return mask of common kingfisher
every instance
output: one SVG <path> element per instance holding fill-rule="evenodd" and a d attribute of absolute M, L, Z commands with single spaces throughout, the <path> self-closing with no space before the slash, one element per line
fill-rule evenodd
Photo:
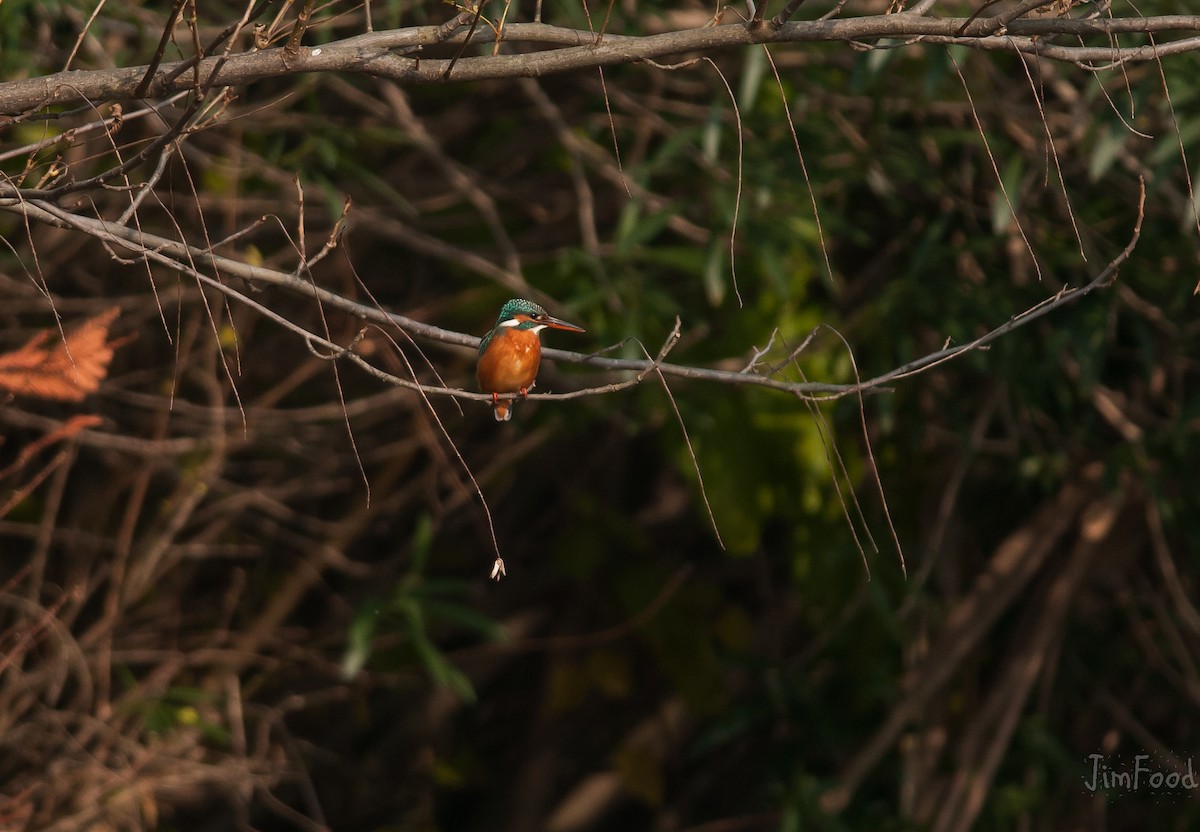
<path fill-rule="evenodd" d="M 500 393 L 519 393 L 523 398 L 534 385 L 540 363 L 541 351 L 540 331 L 550 328 L 583 333 L 583 328 L 548 315 L 542 307 L 528 300 L 518 298 L 510 300 L 503 305 L 494 328 L 482 338 L 479 350 L 476 376 L 480 389 L 492 395 L 494 414 L 496 421 L 506 421 L 511 418 L 513 401 L 498 399 Z"/>

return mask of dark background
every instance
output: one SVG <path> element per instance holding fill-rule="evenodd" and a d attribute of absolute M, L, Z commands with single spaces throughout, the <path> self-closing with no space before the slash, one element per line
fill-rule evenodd
<path fill-rule="evenodd" d="M 244 88 L 206 129 L 187 137 L 138 215 L 144 229 L 204 246 L 267 219 L 218 250 L 227 257 L 292 271 L 302 222 L 310 256 L 328 239 L 347 194 L 353 202 L 339 246 L 312 268 L 312 279 L 333 292 L 450 329 L 483 335 L 506 298 L 527 295 L 588 332 L 546 334 L 550 346 L 636 358 L 657 352 L 679 316 L 683 333 L 670 361 L 739 370 L 761 349 L 782 378 L 849 383 L 979 336 L 1065 288 L 1086 285 L 1131 239 L 1145 180 L 1143 235 L 1116 283 L 969 354 L 870 394 L 813 404 L 776 391 L 668 378 L 603 396 L 518 404 L 512 422 L 497 424 L 481 402 L 423 398 L 312 354 L 294 333 L 174 271 L 117 257 L 92 238 L 0 214 L 0 320 L 5 351 L 61 319 L 69 326 L 115 304 L 120 345 L 102 389 L 78 406 L 18 397 L 0 403 L 3 467 L 68 415 L 99 414 L 103 424 L 3 472 L 0 566 L 0 824 L 35 829 L 336 830 L 1193 829 L 1200 819 L 1196 787 L 1087 789 L 1094 753 L 1112 772 L 1193 770 L 1200 739 L 1200 617 L 1197 613 L 1197 232 L 1187 171 L 1200 159 L 1200 67 L 1192 54 L 1104 71 L 930 44 L 864 51 L 840 43 L 777 46 L 745 50 L 674 72 L 634 66 L 546 79 L 404 88 L 365 76 L 292 76 Z M 8 0 L 0 10 L 0 69 L 8 79 L 62 69 L 92 6 Z M 168 9 L 154 3 L 105 5 L 71 68 L 143 65 L 159 41 Z M 144 146 L 164 123 L 138 117 L 119 130 L 0 162 L 29 187 L 57 158 L 81 178 Z M 473 388 L 473 353 L 373 327 L 356 346 L 373 363 L 404 377 L 403 352 L 425 382 Z M 361 330 L 359 320 L 276 288 L 250 293 L 255 301 L 343 345 Z M 699 4 L 630 3 L 612 7 L 609 32 L 701 25 L 713 9 Z M 627 377 L 563 363 L 543 365 L 538 390 L 574 390 Z M 362 11 L 335 3 L 319 12 L 306 44 L 363 32 Z M 448 20 L 450 6 L 375 3 L 376 29 Z M 1 151 L 92 121 L 103 108 L 0 131 Z M 112 218 L 129 204 L 127 194 L 95 189 L 64 204 Z M 208 37 L 241 15 L 240 6 L 203 3 L 197 25 Z M 492 533 L 468 470 L 484 492 L 509 577 L 491 583 Z M 545 20 L 586 29 L 580 7 L 553 3 Z M 1182 4 L 1151 2 L 1141 13 L 1178 13 Z M 880 13 L 881 4 L 848 4 L 843 15 Z M 166 58 L 190 54 L 183 29 Z"/>

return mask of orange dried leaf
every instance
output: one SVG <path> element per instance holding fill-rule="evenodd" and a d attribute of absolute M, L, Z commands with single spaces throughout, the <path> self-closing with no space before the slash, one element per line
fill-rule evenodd
<path fill-rule="evenodd" d="M 17 351 L 0 354 L 0 388 L 21 395 L 60 401 L 80 401 L 89 393 L 94 392 L 106 376 L 116 342 L 108 341 L 108 330 L 120 310 L 114 307 L 84 322 L 66 334 L 65 338 L 50 346 L 45 346 L 54 330 L 39 332 Z"/>

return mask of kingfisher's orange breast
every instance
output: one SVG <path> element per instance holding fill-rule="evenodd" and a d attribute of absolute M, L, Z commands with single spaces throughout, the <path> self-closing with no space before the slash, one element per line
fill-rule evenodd
<path fill-rule="evenodd" d="M 536 333 L 505 326 L 493 335 L 487 349 L 480 358 L 477 365 L 477 380 L 482 392 L 513 393 L 530 387 L 536 377 L 540 363 L 540 339 Z"/>

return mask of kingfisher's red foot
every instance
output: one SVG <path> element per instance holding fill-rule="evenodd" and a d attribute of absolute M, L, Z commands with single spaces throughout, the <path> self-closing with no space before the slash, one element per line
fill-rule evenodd
<path fill-rule="evenodd" d="M 519 389 L 519 394 L 522 399 L 526 399 L 528 394 L 527 388 L 523 387 Z"/>
<path fill-rule="evenodd" d="M 498 404 L 499 402 L 498 393 L 493 391 L 492 395 L 493 403 L 494 406 Z"/>

